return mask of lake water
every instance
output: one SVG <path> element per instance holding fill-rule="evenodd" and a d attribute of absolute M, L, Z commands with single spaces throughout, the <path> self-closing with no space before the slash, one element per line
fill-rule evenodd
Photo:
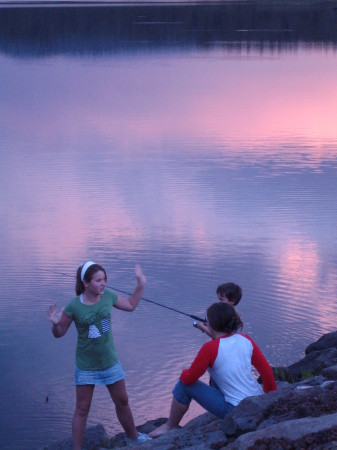
<path fill-rule="evenodd" d="M 73 381 L 76 334 L 74 325 L 63 339 L 54 339 L 45 315 L 49 304 L 65 305 L 74 294 L 74 275 L 77 265 L 90 258 L 106 267 L 109 286 L 129 292 L 135 288 L 134 265 L 140 262 L 148 279 L 144 297 L 190 314 L 204 317 L 206 308 L 216 300 L 215 289 L 221 282 L 234 281 L 244 289 L 239 309 L 246 331 L 255 339 L 272 365 L 288 365 L 303 357 L 305 347 L 325 333 L 336 330 L 337 256 L 337 62 L 336 3 L 297 7 L 247 3 L 204 5 L 119 6 L 78 8 L 0 8 L 0 172 L 1 202 L 0 305 L 1 407 L 0 443 L 2 449 L 35 449 L 70 435 L 75 396 Z M 136 424 L 168 414 L 172 388 L 182 369 L 188 366 L 207 337 L 193 328 L 191 318 L 143 301 L 134 313 L 113 312 L 113 333 L 121 362 L 127 374 L 127 388 Z M 110 435 L 121 431 L 106 389 L 96 388 L 88 425 L 103 423 Z M 193 404 L 184 422 L 203 411 Z"/>

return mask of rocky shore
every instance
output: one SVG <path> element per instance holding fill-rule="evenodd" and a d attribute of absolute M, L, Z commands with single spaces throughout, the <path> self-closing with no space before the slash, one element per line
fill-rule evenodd
<path fill-rule="evenodd" d="M 192 420 L 183 427 L 146 443 L 135 448 L 165 450 L 186 449 L 267 450 L 317 449 L 322 450 L 337 449 L 337 331 L 324 335 L 305 349 L 305 358 L 287 367 L 272 367 L 277 380 L 278 390 L 265 395 L 246 398 L 223 420 L 206 413 Z M 124 432 L 110 438 L 101 424 L 87 430 L 84 449 L 89 450 L 98 450 L 124 447 Z M 139 431 L 148 433 L 167 419 L 161 418 L 136 427 Z M 61 442 L 49 445 L 43 450 L 70 450 L 72 447 L 70 438 Z"/>

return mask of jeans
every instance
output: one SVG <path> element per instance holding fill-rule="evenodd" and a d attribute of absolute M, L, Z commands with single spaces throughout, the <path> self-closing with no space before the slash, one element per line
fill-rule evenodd
<path fill-rule="evenodd" d="M 175 399 L 180 403 L 188 406 L 193 398 L 198 403 L 205 409 L 212 414 L 220 418 L 224 418 L 234 407 L 233 405 L 225 401 L 224 396 L 219 390 L 200 381 L 198 381 L 191 385 L 186 385 L 179 380 L 174 388 L 172 392 Z"/>

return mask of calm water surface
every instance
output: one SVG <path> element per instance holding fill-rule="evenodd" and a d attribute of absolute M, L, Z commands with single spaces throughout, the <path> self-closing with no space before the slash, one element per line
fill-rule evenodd
<path fill-rule="evenodd" d="M 74 294 L 74 275 L 77 265 L 89 258 L 101 263 L 108 270 L 108 285 L 131 292 L 135 288 L 134 265 L 140 262 L 147 276 L 146 298 L 203 317 L 208 306 L 216 300 L 215 290 L 219 283 L 234 281 L 241 285 L 244 295 L 239 307 L 245 331 L 251 334 L 273 365 L 288 365 L 302 357 L 307 344 L 336 328 L 337 258 L 336 204 L 337 184 L 337 59 L 335 38 L 289 38 L 290 26 L 296 27 L 296 20 L 290 21 L 284 37 L 265 39 L 263 32 L 251 39 L 247 24 L 230 37 L 207 36 L 207 41 L 191 40 L 163 25 L 160 34 L 145 32 L 129 37 L 136 23 L 127 17 L 117 23 L 126 25 L 118 38 L 72 36 L 66 25 L 48 38 L 29 33 L 16 39 L 9 26 L 0 38 L 0 147 L 1 229 L 0 278 L 2 293 L 0 302 L 1 410 L 0 440 L 4 449 L 35 449 L 69 435 L 75 399 L 73 381 L 76 335 L 73 325 L 65 337 L 55 340 L 45 313 L 51 302 L 63 307 Z M 133 314 L 113 311 L 113 330 L 120 359 L 127 374 L 127 387 L 136 424 L 167 415 L 173 386 L 182 369 L 188 365 L 207 338 L 192 327 L 192 319 L 144 301 Z M 121 431 L 106 389 L 96 389 L 88 425 L 103 423 L 110 435 Z M 185 422 L 203 410 L 193 404 Z M 7 11 L 0 9 L 1 19 Z"/>

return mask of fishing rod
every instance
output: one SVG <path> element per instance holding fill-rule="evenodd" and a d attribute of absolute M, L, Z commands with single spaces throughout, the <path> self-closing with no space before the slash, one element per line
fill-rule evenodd
<path fill-rule="evenodd" d="M 145 301 L 170 310 L 186 316 L 198 321 L 203 322 L 207 321 L 195 315 L 189 314 L 174 308 L 146 298 L 143 297 L 140 299 Z M 75 277 L 66 273 L 60 272 L 59 272 L 47 269 L 39 268 L 37 266 L 37 270 L 43 271 L 68 277 L 73 278 Z M 107 288 L 123 293 L 130 296 L 131 294 L 130 293 L 120 289 L 107 285 L 106 286 Z"/>

